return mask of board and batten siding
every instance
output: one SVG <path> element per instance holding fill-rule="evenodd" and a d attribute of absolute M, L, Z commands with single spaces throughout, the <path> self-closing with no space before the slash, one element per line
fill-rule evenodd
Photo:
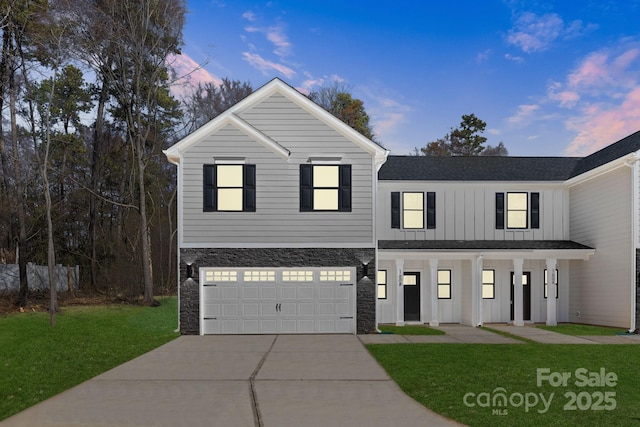
<path fill-rule="evenodd" d="M 191 146 L 183 155 L 183 248 L 192 245 L 216 247 L 245 244 L 296 245 L 331 244 L 357 244 L 367 247 L 374 246 L 372 160 L 371 155 L 331 128 L 282 96 L 274 95 L 239 115 L 249 124 L 274 140 L 291 152 L 289 159 L 284 159 L 230 124 L 219 129 Z M 299 212 L 299 178 L 300 164 L 307 163 L 310 157 L 341 158 L 340 164 L 352 164 L 352 212 Z M 256 212 L 203 212 L 203 164 L 212 164 L 215 158 L 242 157 L 246 164 L 256 164 Z"/>
<path fill-rule="evenodd" d="M 378 181 L 377 210 L 377 236 L 382 240 L 568 240 L 568 190 L 560 184 L 538 183 L 508 183 L 470 182 L 464 183 L 440 182 L 390 181 Z M 391 229 L 391 192 L 429 192 L 436 192 L 436 229 Z M 538 192 L 540 196 L 540 229 L 495 229 L 495 196 L 496 192 Z"/>
<path fill-rule="evenodd" d="M 631 283 L 634 266 L 632 260 L 632 201 L 631 168 L 623 167 L 574 186 L 570 188 L 571 240 L 596 248 L 595 254 L 587 261 L 571 261 L 569 307 L 570 321 L 574 322 L 628 328 L 630 324 L 630 314 Z"/>

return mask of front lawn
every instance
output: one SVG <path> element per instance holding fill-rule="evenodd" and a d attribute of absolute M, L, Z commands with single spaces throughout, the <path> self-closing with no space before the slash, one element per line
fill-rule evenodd
<path fill-rule="evenodd" d="M 19 313 L 0 318 L 0 421 L 7 417 L 151 350 L 177 337 L 177 297 L 160 299 L 160 307 L 148 307 L 125 305 L 87 306 L 65 307 L 57 316 L 56 327 L 49 326 L 49 313 Z"/>
<path fill-rule="evenodd" d="M 608 425 L 625 426 L 640 426 L 640 407 L 637 403 L 640 386 L 640 368 L 637 345 L 547 345 L 533 344 L 511 345 L 469 344 L 373 344 L 366 347 L 406 393 L 425 406 L 441 414 L 471 426 L 565 426 L 569 425 L 592 426 Z"/>
<path fill-rule="evenodd" d="M 556 326 L 537 325 L 537 327 L 543 329 L 567 335 L 579 336 L 600 335 L 609 335 L 607 336 L 623 334 L 627 331 L 620 329 L 580 324 L 560 324 Z"/>
<path fill-rule="evenodd" d="M 446 335 L 443 331 L 435 329 L 425 325 L 407 325 L 403 326 L 389 325 L 379 325 L 379 329 L 382 333 L 404 335 Z"/>

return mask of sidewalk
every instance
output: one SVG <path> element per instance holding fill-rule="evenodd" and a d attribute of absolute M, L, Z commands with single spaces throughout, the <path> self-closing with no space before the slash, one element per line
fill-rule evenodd
<path fill-rule="evenodd" d="M 432 328 L 443 331 L 447 335 L 414 335 L 382 334 L 362 335 L 358 336 L 364 344 L 424 343 L 462 343 L 485 344 L 521 344 L 525 342 L 516 338 L 506 337 L 486 329 L 488 328 L 540 343 L 553 344 L 640 344 L 640 335 L 590 336 L 572 336 L 546 330 L 531 325 L 519 327 L 502 324 L 488 324 L 481 328 L 455 324 L 448 324 Z"/>
<path fill-rule="evenodd" d="M 448 324 L 432 328 L 445 332 L 445 335 L 413 335 L 381 334 L 359 335 L 360 340 L 365 344 L 381 344 L 404 343 L 455 343 L 492 344 L 522 344 L 522 341 L 512 338 L 507 337 L 479 328 L 456 324 Z"/>
<path fill-rule="evenodd" d="M 573 336 L 558 333 L 535 327 L 535 325 L 518 327 L 510 325 L 503 325 L 491 324 L 486 326 L 492 329 L 535 341 L 540 343 L 549 344 L 640 344 L 640 335 L 628 334 L 630 335 L 610 335 L 612 336 L 596 335 Z"/>

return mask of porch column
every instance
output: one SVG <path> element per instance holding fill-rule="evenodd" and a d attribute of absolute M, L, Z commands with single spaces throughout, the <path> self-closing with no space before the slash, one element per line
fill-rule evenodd
<path fill-rule="evenodd" d="M 396 266 L 397 282 L 398 283 L 396 295 L 396 325 L 400 326 L 404 325 L 404 291 L 403 286 L 404 264 L 404 259 L 395 259 Z"/>
<path fill-rule="evenodd" d="M 472 305 L 474 312 L 472 318 L 473 326 L 483 326 L 483 310 L 482 287 L 483 257 L 482 254 L 475 259 L 472 260 L 472 269 L 473 273 L 472 282 Z"/>
<path fill-rule="evenodd" d="M 524 326 L 523 313 L 523 285 L 522 281 L 523 271 L 523 259 L 513 259 L 514 269 L 514 302 L 513 300 L 514 308 L 514 326 Z"/>
<path fill-rule="evenodd" d="M 430 326 L 439 326 L 438 307 L 438 295 L 437 291 L 438 283 L 438 259 L 429 259 L 430 269 L 431 283 L 430 287 L 431 309 L 431 315 Z"/>
<path fill-rule="evenodd" d="M 546 325 L 551 326 L 557 326 L 556 305 L 556 283 L 557 279 L 556 275 L 557 261 L 556 259 L 546 259 L 547 279 L 547 314 Z"/>

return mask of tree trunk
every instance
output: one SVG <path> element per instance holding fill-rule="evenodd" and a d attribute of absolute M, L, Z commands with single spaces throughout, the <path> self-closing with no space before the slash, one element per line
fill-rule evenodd
<path fill-rule="evenodd" d="M 151 252 L 151 241 L 146 208 L 145 168 L 144 157 L 144 143 L 140 141 L 136 141 L 136 147 L 135 154 L 137 159 L 138 171 L 138 179 L 139 201 L 140 235 L 142 247 L 142 260 L 144 284 L 144 297 L 143 302 L 148 305 L 155 305 L 156 303 L 153 297 L 153 272 Z"/>
<path fill-rule="evenodd" d="M 101 178 L 100 156 L 102 153 L 102 139 L 104 136 L 104 111 L 108 96 L 106 84 L 103 77 L 102 86 L 100 92 L 98 103 L 96 122 L 94 130 L 92 155 L 91 162 L 91 187 L 92 193 L 89 194 L 89 226 L 88 235 L 90 251 L 90 288 L 94 291 L 98 290 L 97 279 L 97 215 L 98 199 L 96 194 L 99 194 L 99 185 Z"/>
<path fill-rule="evenodd" d="M 15 73 L 11 72 L 9 79 L 9 104 L 11 128 L 11 137 L 13 149 L 14 160 L 13 162 L 14 168 L 16 203 L 16 209 L 18 224 L 18 258 L 20 285 L 18 296 L 16 304 L 23 308 L 27 304 L 28 294 L 27 268 L 26 239 L 26 212 L 24 194 L 23 177 L 22 172 L 18 138 L 17 113 L 16 105 L 17 99 L 17 91 L 15 77 Z"/>

